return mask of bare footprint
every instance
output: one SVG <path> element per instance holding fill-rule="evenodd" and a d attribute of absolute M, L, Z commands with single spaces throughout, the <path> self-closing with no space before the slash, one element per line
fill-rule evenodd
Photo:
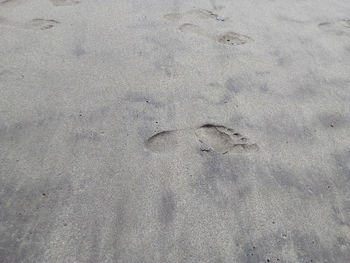
<path fill-rule="evenodd" d="M 0 6 L 7 7 L 17 6 L 18 5 L 24 2 L 24 0 L 0 0 Z"/>
<path fill-rule="evenodd" d="M 168 13 L 170 14 L 165 14 L 163 17 L 168 20 L 172 21 L 176 21 L 180 20 L 183 16 L 182 14 L 178 13 Z"/>
<path fill-rule="evenodd" d="M 75 5 L 80 3 L 80 1 L 78 0 L 50 0 L 51 3 L 56 6 L 70 6 Z"/>
<path fill-rule="evenodd" d="M 174 130 L 172 131 L 163 131 L 156 134 L 147 139 L 145 143 L 147 149 L 153 152 L 158 153 L 165 153 L 173 151 L 177 148 L 182 137 L 185 136 L 185 132 L 180 130 Z"/>
<path fill-rule="evenodd" d="M 180 31 L 194 34 L 198 35 L 203 36 L 216 41 L 221 44 L 232 46 L 243 45 L 252 40 L 251 38 L 245 35 L 234 32 L 227 32 L 217 35 L 213 35 L 208 32 L 201 27 L 200 26 L 188 23 L 184 23 L 186 24 L 182 24 L 179 28 Z"/>
<path fill-rule="evenodd" d="M 350 19 L 343 19 L 341 22 L 344 27 L 350 28 Z"/>
<path fill-rule="evenodd" d="M 251 38 L 245 35 L 234 32 L 225 32 L 227 33 L 220 34 L 217 38 L 217 42 L 221 43 L 222 44 L 233 46 L 246 44 L 248 42 L 252 40 Z"/>
<path fill-rule="evenodd" d="M 201 145 L 201 151 L 212 151 L 224 154 L 231 152 L 236 153 L 244 153 L 256 151 L 260 148 L 255 144 L 249 144 L 247 138 L 236 132 L 232 129 L 219 125 L 207 124 L 195 129 L 190 128 L 190 129 L 166 131 L 159 132 L 146 140 L 145 145 L 148 150 L 155 153 L 168 153 L 175 150 L 180 145 L 184 146 L 186 141 L 190 140 L 194 140 L 197 138 Z"/>
<path fill-rule="evenodd" d="M 170 13 L 163 16 L 165 18 L 172 21 L 177 21 L 183 18 L 184 17 L 191 15 L 194 15 L 200 18 L 205 19 L 214 19 L 220 21 L 225 21 L 225 18 L 217 14 L 210 10 L 204 9 L 200 9 L 197 8 L 189 10 L 188 11 L 182 14 L 183 13 Z"/>
<path fill-rule="evenodd" d="M 331 33 L 338 35 L 341 35 L 348 34 L 350 31 L 349 32 L 350 26 L 350 19 L 344 19 L 339 21 L 333 22 L 323 22 L 318 24 L 319 29 L 326 32 Z"/>
<path fill-rule="evenodd" d="M 206 19 L 213 19 L 221 21 L 224 21 L 225 19 L 217 14 L 209 10 L 205 9 L 193 9 L 186 12 L 188 14 L 193 14 L 199 17 L 199 18 Z"/>
<path fill-rule="evenodd" d="M 6 18 L 2 17 L 0 17 L 0 24 L 7 24 L 7 22 L 8 22 Z"/>
<path fill-rule="evenodd" d="M 0 17 L 0 24 L 6 25 L 8 26 L 20 28 L 25 29 L 35 29 L 46 30 L 51 28 L 58 24 L 59 24 L 59 22 L 55 20 L 51 20 L 36 18 L 24 23 L 12 21 L 7 20 L 6 18 Z"/>
<path fill-rule="evenodd" d="M 248 42 L 254 40 L 248 36 L 238 33 L 230 31 L 219 34 L 215 32 L 210 32 L 198 25 L 190 23 L 184 23 L 179 26 L 179 31 L 186 33 L 190 33 L 205 37 L 213 40 L 221 44 L 232 46 L 242 45 Z M 185 17 L 190 15 L 194 15 L 200 18 L 205 19 L 213 19 L 221 21 L 225 21 L 225 18 L 217 14 L 210 10 L 205 9 L 201 9 L 195 8 L 188 11 L 184 13 L 171 13 L 164 15 L 164 19 L 165 18 L 172 21 L 178 21 Z"/>
<path fill-rule="evenodd" d="M 188 23 L 184 23 L 186 24 L 182 24 L 179 28 L 180 31 L 182 32 L 195 34 L 207 37 L 211 37 L 209 33 L 202 28 L 200 26 Z"/>
<path fill-rule="evenodd" d="M 259 149 L 256 144 L 247 144 L 248 139 L 244 137 L 240 134 L 236 132 L 232 129 L 220 125 L 206 124 L 195 130 L 195 134 L 202 145 L 202 151 L 214 151 L 220 153 L 225 154 L 229 152 L 241 153 L 255 151 Z"/>
<path fill-rule="evenodd" d="M 40 28 L 42 30 L 46 30 L 52 28 L 56 25 L 60 23 L 59 22 L 55 20 L 51 20 L 43 19 L 35 18 L 37 19 L 33 19 L 29 22 L 24 25 L 25 28 Z"/>

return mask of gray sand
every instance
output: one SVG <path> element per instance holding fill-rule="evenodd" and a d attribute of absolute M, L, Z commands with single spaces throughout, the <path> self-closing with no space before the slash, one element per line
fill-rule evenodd
<path fill-rule="evenodd" d="M 174 262 L 213 263 L 308 262 L 349 263 L 350 256 L 350 0 L 214 0 L 208 1 L 112 0 L 0 0 L 0 263 L 81 263 L 170 263 Z"/>

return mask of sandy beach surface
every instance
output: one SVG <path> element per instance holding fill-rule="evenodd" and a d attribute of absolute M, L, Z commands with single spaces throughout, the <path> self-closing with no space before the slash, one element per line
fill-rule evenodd
<path fill-rule="evenodd" d="M 350 0 L 171 0 L 0 0 L 0 263 L 227 263 L 350 263 Z"/>

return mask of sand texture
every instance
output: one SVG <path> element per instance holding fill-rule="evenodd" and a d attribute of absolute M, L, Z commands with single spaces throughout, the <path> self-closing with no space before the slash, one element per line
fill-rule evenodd
<path fill-rule="evenodd" d="M 189 0 L 0 0 L 0 263 L 344 263 L 350 263 L 350 0 Z"/>

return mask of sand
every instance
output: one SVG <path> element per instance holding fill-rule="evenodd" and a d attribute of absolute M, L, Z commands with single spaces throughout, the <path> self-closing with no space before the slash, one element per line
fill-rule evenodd
<path fill-rule="evenodd" d="M 0 262 L 5 263 L 88 263 L 156 263 L 177 262 L 210 263 L 313 262 L 350 263 L 350 1 L 344 0 L 260 0 L 163 1 L 149 0 L 0 0 Z"/>

